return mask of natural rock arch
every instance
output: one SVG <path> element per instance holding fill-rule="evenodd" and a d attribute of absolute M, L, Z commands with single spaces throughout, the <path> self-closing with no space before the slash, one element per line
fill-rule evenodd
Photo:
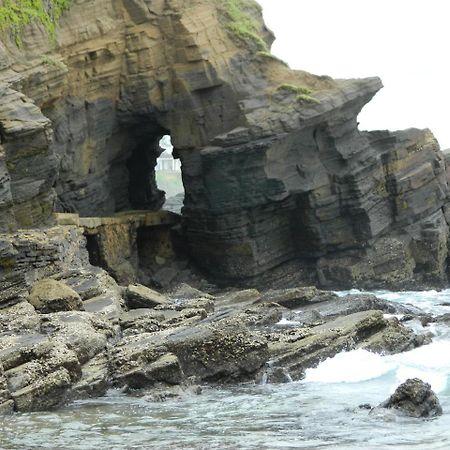
<path fill-rule="evenodd" d="M 41 25 L 32 24 L 24 30 L 20 49 L 6 35 L 0 53 L 0 89 L 6 101 L 0 107 L 0 170 L 3 181 L 0 192 L 3 231 L 49 224 L 54 205 L 81 213 L 102 215 L 130 207 L 159 208 L 162 200 L 150 173 L 147 184 L 146 174 L 155 161 L 157 138 L 169 130 L 182 163 L 186 194 L 183 223 L 190 256 L 213 276 L 227 282 L 253 279 L 292 261 L 300 261 L 320 283 L 353 285 L 428 282 L 441 283 L 446 279 L 447 235 L 446 207 L 448 192 L 445 158 L 431 132 L 415 130 L 400 132 L 360 132 L 357 127 L 357 114 L 382 86 L 379 79 L 337 80 L 292 70 L 267 52 L 273 38 L 263 24 L 260 9 L 250 0 L 242 2 L 242 14 L 252 20 L 251 30 L 237 34 L 239 17 L 227 10 L 228 3 L 214 0 L 162 1 L 151 2 L 79 1 L 61 16 L 54 49 Z M 12 64 L 27 59 L 19 74 L 10 70 Z M 73 24 L 86 23 L 83 33 Z M 129 199 L 129 170 L 133 174 Z"/>

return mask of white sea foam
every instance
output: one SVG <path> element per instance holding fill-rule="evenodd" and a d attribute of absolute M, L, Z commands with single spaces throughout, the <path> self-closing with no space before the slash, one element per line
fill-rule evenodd
<path fill-rule="evenodd" d="M 282 326 L 291 325 L 299 325 L 302 323 L 298 321 L 289 320 L 285 318 L 282 318 L 276 325 Z"/>
<path fill-rule="evenodd" d="M 376 379 L 390 372 L 394 373 L 395 381 L 391 390 L 408 378 L 417 377 L 429 383 L 436 392 L 441 392 L 446 389 L 450 372 L 450 340 L 441 340 L 426 346 L 420 347 L 411 351 L 394 355 L 382 356 L 360 349 L 339 354 L 322 362 L 317 368 L 307 370 L 304 382 L 309 383 L 313 382 L 326 383 L 356 383 Z"/>
<path fill-rule="evenodd" d="M 396 365 L 386 361 L 379 355 L 360 349 L 341 353 L 332 358 L 327 359 L 316 368 L 306 370 L 304 382 L 334 383 L 345 382 L 359 382 L 377 378 L 394 369 Z"/>

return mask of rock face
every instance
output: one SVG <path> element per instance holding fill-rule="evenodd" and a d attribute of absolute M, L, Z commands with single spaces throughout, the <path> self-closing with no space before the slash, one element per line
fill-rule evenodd
<path fill-rule="evenodd" d="M 418 418 L 427 418 L 442 415 L 442 408 L 436 394 L 431 389 L 430 385 L 417 378 L 409 379 L 399 386 L 391 397 L 379 405 L 378 408 L 384 408 L 393 409 L 405 415 Z"/>
<path fill-rule="evenodd" d="M 171 134 L 176 156 L 181 158 L 185 191 L 183 222 L 189 255 L 209 274 L 224 282 L 254 279 L 281 265 L 297 261 L 308 270 L 308 276 L 323 285 L 366 286 L 404 286 L 416 283 L 441 284 L 446 278 L 448 225 L 446 160 L 430 130 L 359 132 L 356 116 L 382 86 L 379 79 L 337 80 L 292 70 L 268 53 L 273 37 L 263 24 L 261 11 L 253 0 L 239 0 L 240 15 L 233 14 L 231 1 L 207 0 L 93 0 L 77 0 L 61 15 L 54 39 L 49 38 L 42 25 L 33 22 L 21 31 L 21 48 L 7 29 L 1 32 L 0 53 L 0 229 L 5 232 L 49 224 L 52 210 L 99 216 L 126 209 L 158 209 L 165 201 L 155 182 L 154 168 L 159 151 L 158 141 L 165 134 Z M 122 263 L 106 253 L 115 275 L 133 283 L 133 254 Z M 109 243 L 125 232 L 121 226 L 99 230 L 97 238 Z M 0 266 L 7 268 L 13 257 L 10 246 L 0 247 Z"/>

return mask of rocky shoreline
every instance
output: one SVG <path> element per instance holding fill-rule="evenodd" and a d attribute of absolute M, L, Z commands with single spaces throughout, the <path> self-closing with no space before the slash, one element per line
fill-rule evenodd
<path fill-rule="evenodd" d="M 30 10 L 19 27 L 2 23 L 0 38 L 0 412 L 47 410 L 75 399 L 103 395 L 111 386 L 161 399 L 186 391 L 196 393 L 202 383 L 281 382 L 301 379 L 305 370 L 344 350 L 364 348 L 379 353 L 400 353 L 430 342 L 431 335 L 414 333 L 394 316 L 426 322 L 434 319 L 414 308 L 401 307 L 369 295 L 351 295 L 343 298 L 319 288 L 448 286 L 449 228 L 449 151 L 443 152 L 430 130 L 360 131 L 356 117 L 382 86 L 380 78 L 338 80 L 292 69 L 269 53 L 273 36 L 263 22 L 261 9 L 254 1 L 182 0 L 76 0 L 56 10 L 51 0 L 41 3 L 41 16 Z M 181 215 L 161 210 L 165 194 L 157 188 L 154 169 L 162 136 L 171 134 L 175 157 L 181 160 L 185 195 Z"/>
<path fill-rule="evenodd" d="M 102 269 L 89 264 L 87 251 L 73 238 L 78 235 L 81 243 L 84 239 L 72 226 L 59 227 L 59 232 L 70 237 L 64 246 L 52 248 L 47 241 L 46 252 L 40 253 L 32 243 L 42 245 L 44 236 L 51 237 L 56 230 L 35 232 L 34 240 L 29 236 L 26 254 L 29 259 L 34 254 L 35 276 L 47 274 L 30 284 L 29 263 L 21 274 L 10 271 L 9 289 L 15 288 L 15 295 L 5 299 L 6 288 L 2 290 L 3 300 L 0 318 L 0 352 L 1 374 L 0 409 L 3 413 L 52 409 L 72 400 L 104 395 L 109 388 L 120 388 L 133 395 L 145 395 L 151 400 L 160 400 L 187 393 L 198 393 L 202 384 L 253 382 L 278 383 L 301 379 L 305 370 L 342 351 L 360 348 L 384 354 L 406 351 L 430 342 L 431 334 L 416 334 L 395 317 L 400 314 L 407 320 L 417 319 L 427 323 L 435 319 L 415 308 L 398 305 L 368 294 L 348 295 L 340 298 L 332 292 L 309 287 L 260 291 L 253 289 L 215 289 L 214 293 L 203 292 L 184 283 L 163 294 L 139 284 L 121 286 Z"/>

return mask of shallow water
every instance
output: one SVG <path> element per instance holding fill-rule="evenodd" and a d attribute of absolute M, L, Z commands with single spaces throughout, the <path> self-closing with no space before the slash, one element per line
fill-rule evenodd
<path fill-rule="evenodd" d="M 432 344 L 398 355 L 380 356 L 361 350 L 342 353 L 307 372 L 305 381 L 280 385 L 245 385 L 223 388 L 205 388 L 203 394 L 180 401 L 174 400 L 162 403 L 151 403 L 141 399 L 126 397 L 118 391 L 112 391 L 104 398 L 78 402 L 55 412 L 25 414 L 6 417 L 0 427 L 0 448 L 11 449 L 218 449 L 357 449 L 410 448 L 439 450 L 450 448 L 450 386 L 448 382 L 450 371 L 450 331 L 448 327 L 434 325 L 432 330 L 436 335 Z M 375 405 L 386 399 L 401 382 L 411 376 L 417 376 L 432 384 L 441 401 L 445 415 L 431 420 L 387 417 L 383 418 L 368 414 L 367 410 L 358 410 L 358 405 L 365 403 Z M 413 304 L 435 314 L 450 311 L 450 307 L 438 305 L 450 300 L 450 290 L 437 293 L 376 293 L 390 300 Z"/>

